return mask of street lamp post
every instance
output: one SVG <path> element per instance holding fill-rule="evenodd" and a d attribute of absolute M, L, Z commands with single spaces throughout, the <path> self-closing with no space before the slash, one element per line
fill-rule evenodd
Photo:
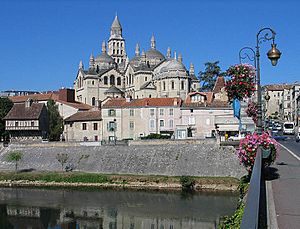
<path fill-rule="evenodd" d="M 244 48 L 240 49 L 239 54 L 239 60 L 241 64 L 242 62 L 242 60 L 246 59 L 250 59 L 249 60 L 254 62 L 254 66 L 256 69 L 256 58 L 254 49 L 250 47 L 242 47 Z M 251 56 L 248 54 L 251 53 Z"/>
<path fill-rule="evenodd" d="M 257 130 L 258 134 L 262 134 L 262 99 L 261 94 L 260 73 L 260 61 L 259 63 L 260 57 L 260 50 L 259 52 L 260 46 L 258 45 L 264 42 L 272 40 L 271 48 L 268 52 L 267 55 L 269 59 L 270 59 L 273 66 L 274 66 L 278 63 L 277 62 L 281 55 L 281 53 L 276 47 L 275 40 L 275 36 L 276 34 L 274 30 L 270 28 L 263 28 L 257 33 L 256 38 L 256 62 L 257 68 L 256 66 L 257 72 L 257 76 L 256 74 L 257 82 L 257 101 L 258 115 Z"/>

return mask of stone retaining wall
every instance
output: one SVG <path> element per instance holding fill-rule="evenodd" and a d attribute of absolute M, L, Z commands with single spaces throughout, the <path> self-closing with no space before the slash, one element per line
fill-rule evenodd
<path fill-rule="evenodd" d="M 203 141 L 193 144 L 185 144 L 184 141 L 173 141 L 169 145 L 166 140 L 165 144 L 147 145 L 115 146 L 82 146 L 78 144 L 63 143 L 59 144 L 48 143 L 22 144 L 12 144 L 0 151 L 0 170 L 14 170 L 14 164 L 6 162 L 6 156 L 10 151 L 17 150 L 21 151 L 24 155 L 22 160 L 19 165 L 19 169 L 29 169 L 55 171 L 61 170 L 61 166 L 55 157 L 59 153 L 67 153 L 69 156 L 69 162 L 77 166 L 77 162 L 82 154 L 89 155 L 88 159 L 83 159 L 80 165 L 79 169 L 87 172 L 94 172 L 112 174 L 129 174 L 179 176 L 183 175 L 198 176 L 220 176 L 225 177 L 227 176 L 239 178 L 246 173 L 245 169 L 239 164 L 235 151 L 233 147 L 221 147 L 214 142 L 210 141 Z"/>

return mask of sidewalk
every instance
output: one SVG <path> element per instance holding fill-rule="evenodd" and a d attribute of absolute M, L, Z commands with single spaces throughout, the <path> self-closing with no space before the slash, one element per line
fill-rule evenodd
<path fill-rule="evenodd" d="M 273 207 L 273 213 L 275 213 L 271 214 L 271 219 L 273 227 L 273 229 L 276 224 L 275 220 L 277 219 L 277 222 L 279 229 L 300 229 L 300 161 L 289 153 L 284 147 L 281 147 L 279 158 L 277 159 L 276 164 L 272 165 L 270 169 L 275 176 L 270 181 L 267 181 L 267 186 L 271 187 L 271 192 L 273 189 L 273 193 L 268 194 L 271 196 L 273 195 L 275 207 L 275 212 Z M 268 203 L 271 209 L 270 203 Z M 272 221 L 272 215 L 274 216 Z M 271 203 L 272 206 L 272 200 Z"/>

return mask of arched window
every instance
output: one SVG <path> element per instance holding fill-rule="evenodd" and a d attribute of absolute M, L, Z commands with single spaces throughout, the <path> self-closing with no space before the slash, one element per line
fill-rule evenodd
<path fill-rule="evenodd" d="M 94 81 L 92 81 L 92 85 L 94 85 Z"/>
<path fill-rule="evenodd" d="M 118 77 L 117 80 L 117 85 L 121 85 L 121 77 Z"/>
<path fill-rule="evenodd" d="M 184 81 L 181 81 L 181 90 L 184 90 Z"/>
<path fill-rule="evenodd" d="M 166 84 L 167 83 L 163 82 L 163 91 L 167 90 L 166 89 Z"/>
<path fill-rule="evenodd" d="M 171 89 L 175 89 L 175 85 L 173 80 L 171 83 Z"/>
<path fill-rule="evenodd" d="M 151 98 L 151 94 L 150 93 L 149 98 Z"/>
<path fill-rule="evenodd" d="M 104 76 L 104 85 L 107 85 L 108 83 L 108 77 L 106 76 Z"/>
<path fill-rule="evenodd" d="M 94 96 L 93 98 L 92 96 L 92 106 L 95 106 L 96 103 L 94 102 L 96 101 Z"/>
<path fill-rule="evenodd" d="M 110 77 L 110 85 L 115 85 L 115 77 L 116 76 L 112 75 Z"/>

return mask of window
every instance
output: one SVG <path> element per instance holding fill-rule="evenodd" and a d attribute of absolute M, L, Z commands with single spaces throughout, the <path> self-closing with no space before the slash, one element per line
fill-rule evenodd
<path fill-rule="evenodd" d="M 92 81 L 92 85 L 94 85 L 94 81 Z M 100 68 L 98 66 L 97 64 L 97 68 Z"/>
<path fill-rule="evenodd" d="M 154 116 L 155 114 L 155 110 L 154 109 L 150 109 L 150 116 Z"/>
<path fill-rule="evenodd" d="M 98 141 L 98 136 L 94 136 L 94 140 L 97 141 Z"/>
<path fill-rule="evenodd" d="M 110 78 L 110 85 L 115 85 L 115 79 L 114 75 L 111 75 Z"/>
<path fill-rule="evenodd" d="M 130 109 L 130 116 L 134 116 L 134 110 L 132 109 Z"/>
<path fill-rule="evenodd" d="M 110 121 L 107 126 L 108 131 L 116 131 L 117 126 L 116 123 L 117 122 L 111 121 Z"/>
<path fill-rule="evenodd" d="M 74 126 L 73 125 L 73 122 L 70 122 L 70 127 Z"/>
<path fill-rule="evenodd" d="M 95 106 L 96 102 L 95 104 L 95 97 L 92 97 L 92 106 Z"/>
<path fill-rule="evenodd" d="M 190 112 L 193 113 L 193 109 L 190 109 Z"/>
<path fill-rule="evenodd" d="M 174 122 L 173 120 L 169 120 L 169 127 L 172 128 L 173 128 Z"/>
<path fill-rule="evenodd" d="M 147 81 L 147 77 L 145 77 L 145 81 Z"/>
<path fill-rule="evenodd" d="M 174 115 L 174 110 L 175 109 L 171 108 L 169 110 L 169 115 L 172 116 Z"/>
<path fill-rule="evenodd" d="M 93 125 L 93 129 L 96 130 L 98 130 L 98 123 L 94 123 Z"/>
<path fill-rule="evenodd" d="M 184 90 L 184 81 L 181 81 L 181 90 Z"/>
<path fill-rule="evenodd" d="M 87 130 L 87 124 L 86 123 L 82 123 L 82 130 Z"/>
<path fill-rule="evenodd" d="M 164 114 L 164 109 L 160 109 L 160 116 L 163 116 Z"/>
<path fill-rule="evenodd" d="M 166 89 L 166 84 L 167 83 L 163 82 L 163 91 L 167 90 Z"/>
<path fill-rule="evenodd" d="M 108 77 L 106 76 L 104 76 L 104 85 L 107 85 L 108 83 Z"/>
<path fill-rule="evenodd" d="M 32 120 L 31 124 L 32 128 L 34 126 L 34 122 Z"/>
<path fill-rule="evenodd" d="M 121 77 L 118 77 L 117 80 L 117 85 L 121 85 Z"/>
<path fill-rule="evenodd" d="M 114 109 L 110 109 L 109 111 L 108 109 L 108 116 L 115 116 L 116 115 L 116 111 Z"/>
<path fill-rule="evenodd" d="M 134 128 L 134 122 L 132 121 L 130 121 L 129 126 L 130 130 L 133 130 Z"/>
<path fill-rule="evenodd" d="M 18 127 L 19 125 L 18 121 L 15 122 L 15 127 Z"/>
<path fill-rule="evenodd" d="M 155 126 L 155 120 L 151 119 L 150 122 L 150 128 L 154 128 Z"/>
<path fill-rule="evenodd" d="M 175 84 L 173 80 L 171 83 L 171 89 L 175 89 Z"/>
<path fill-rule="evenodd" d="M 164 127 L 164 120 L 160 120 L 160 127 Z"/>

